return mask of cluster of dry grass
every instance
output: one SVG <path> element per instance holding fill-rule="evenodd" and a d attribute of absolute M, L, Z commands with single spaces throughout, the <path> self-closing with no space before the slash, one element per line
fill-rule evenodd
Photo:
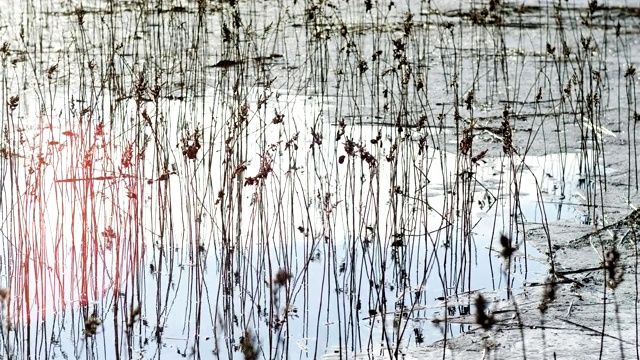
<path fill-rule="evenodd" d="M 480 326 L 489 333 L 497 320 L 490 312 L 491 302 L 504 297 L 518 309 L 514 295 L 530 277 L 530 265 L 551 268 L 539 310 L 545 310 L 554 302 L 558 271 L 545 200 L 578 204 L 589 227 L 603 227 L 606 219 L 604 195 L 608 190 L 606 148 L 624 149 L 626 202 L 631 203 L 638 186 L 634 53 L 632 49 L 634 9 L 590 3 L 542 2 L 536 6 L 499 1 L 452 4 L 308 1 L 150 2 L 10 2 L 16 11 L 0 19 L 2 124 L 0 143 L 2 267 L 3 350 L 7 357 L 91 356 L 97 358 L 128 358 L 152 353 L 155 358 L 181 356 L 266 358 L 319 357 L 325 354 L 380 354 L 399 359 L 403 351 Z M 529 264 L 528 229 L 534 222 L 546 244 L 546 258 Z M 530 158 L 560 152 L 559 172 L 539 175 Z M 619 258 L 612 249 L 599 270 L 615 283 Z M 581 200 L 576 200 L 567 162 L 577 152 Z M 544 191 L 551 181 L 555 194 Z"/>

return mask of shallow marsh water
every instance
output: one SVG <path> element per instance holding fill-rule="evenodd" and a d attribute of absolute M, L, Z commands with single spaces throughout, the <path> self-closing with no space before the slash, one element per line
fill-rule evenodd
<path fill-rule="evenodd" d="M 612 128 L 616 111 L 625 115 L 633 104 L 617 104 L 615 99 L 636 80 L 623 77 L 625 69 L 609 70 L 606 84 L 593 74 L 602 102 L 586 111 L 583 74 L 578 78 L 575 66 L 591 66 L 591 71 L 633 60 L 620 55 L 635 42 L 631 26 L 625 28 L 617 50 L 580 52 L 580 37 L 571 38 L 549 19 L 555 11 L 552 3 L 503 4 L 483 15 L 490 5 L 410 2 L 396 4 L 339 2 L 199 2 L 6 2 L 14 10 L 0 17 L 3 68 L 2 207 L 2 285 L 10 291 L 3 298 L 2 346 L 7 356 L 18 358 L 97 358 L 250 357 L 247 349 L 258 348 L 257 358 L 319 358 L 326 354 L 394 354 L 467 331 L 473 325 L 474 301 L 478 292 L 492 300 L 505 299 L 548 272 L 547 256 L 526 245 L 526 227 L 555 221 L 592 222 L 604 165 L 599 160 L 597 144 L 625 134 L 582 130 Z M 556 13 L 570 19 L 569 35 L 592 33 L 594 43 L 601 44 L 603 31 L 614 32 L 613 20 L 576 3 Z M 503 233 L 520 245 L 506 270 L 499 239 Z M 513 151 L 505 151 L 504 110 L 513 133 Z M 574 51 L 561 59 L 546 44 L 560 52 L 563 44 Z M 632 172 L 638 167 L 631 161 L 618 165 Z M 575 21 L 576 15 L 587 16 L 586 25 Z M 606 13 L 632 14 L 618 7 Z M 568 139 L 577 132 L 588 139 Z"/>

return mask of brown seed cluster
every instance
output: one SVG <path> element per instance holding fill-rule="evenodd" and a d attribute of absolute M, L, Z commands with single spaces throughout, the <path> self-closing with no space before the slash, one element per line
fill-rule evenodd
<path fill-rule="evenodd" d="M 370 168 L 375 168 L 377 165 L 377 161 L 374 156 L 361 145 L 356 143 L 352 140 L 347 138 L 344 143 L 344 147 L 345 151 L 348 155 L 352 157 L 359 156 L 362 160 L 368 164 Z"/>
<path fill-rule="evenodd" d="M 620 253 L 614 248 L 609 250 L 605 254 L 604 264 L 603 265 L 606 272 L 607 280 L 607 284 L 611 289 L 615 289 L 623 280 L 623 275 L 624 271 L 620 263 Z"/>
<path fill-rule="evenodd" d="M 0 288 L 0 301 L 4 301 L 3 302 L 7 300 L 9 296 L 9 289 L 5 288 Z"/>
<path fill-rule="evenodd" d="M 250 176 L 245 178 L 245 180 L 244 185 L 247 186 L 256 185 L 261 183 L 261 181 L 266 179 L 269 173 L 271 173 L 273 170 L 271 166 L 271 162 L 268 160 L 263 160 L 262 166 L 261 167 L 257 175 L 252 177 Z"/>
<path fill-rule="evenodd" d="M 476 324 L 480 325 L 483 329 L 488 330 L 494 325 L 495 321 L 493 314 L 487 313 L 487 303 L 482 295 L 478 295 L 475 304 L 476 309 L 475 320 Z"/>
<path fill-rule="evenodd" d="M 511 156 L 513 151 L 512 138 L 512 130 L 509 123 L 509 111 L 507 107 L 504 108 L 503 115 L 502 127 L 503 137 L 503 150 L 506 155 Z"/>
<path fill-rule="evenodd" d="M 280 269 L 276 274 L 275 279 L 274 277 L 274 282 L 277 286 L 281 287 L 286 285 L 288 281 L 292 278 L 292 274 L 286 270 L 282 269 Z"/>
<path fill-rule="evenodd" d="M 85 321 L 85 336 L 88 337 L 96 336 L 98 328 L 102 323 L 100 319 L 98 318 L 96 314 L 92 314 L 92 315 L 88 317 Z"/>
<path fill-rule="evenodd" d="M 188 129 L 185 135 L 181 140 L 182 144 L 182 154 L 188 158 L 188 159 L 193 160 L 197 158 L 197 153 L 201 147 L 200 138 L 200 131 L 196 130 L 192 135 Z"/>
<path fill-rule="evenodd" d="M 461 142 L 460 140 L 459 149 L 460 153 L 464 155 L 467 155 L 471 149 L 473 141 L 473 125 L 471 125 L 471 126 L 463 131 L 463 136 Z"/>

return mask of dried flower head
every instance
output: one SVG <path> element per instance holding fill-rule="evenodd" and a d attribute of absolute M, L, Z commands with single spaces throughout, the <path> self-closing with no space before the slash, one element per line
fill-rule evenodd
<path fill-rule="evenodd" d="M 1 288 L 0 291 L 0 301 L 6 301 L 8 299 L 9 295 L 9 289 L 5 288 Z"/>
<path fill-rule="evenodd" d="M 478 295 L 475 303 L 476 311 L 475 316 L 475 320 L 476 324 L 480 325 L 483 329 L 488 330 L 494 325 L 495 321 L 493 314 L 487 314 L 487 303 L 482 295 Z"/>
<path fill-rule="evenodd" d="M 278 286 L 281 287 L 286 285 L 287 283 L 292 277 L 291 273 L 286 270 L 282 269 L 280 269 L 277 273 L 274 279 L 274 283 Z"/>
<path fill-rule="evenodd" d="M 605 257 L 603 266 L 606 272 L 607 280 L 607 284 L 610 288 L 615 289 L 623 280 L 623 274 L 624 272 L 619 262 L 620 260 L 620 253 L 614 248 L 609 250 L 605 253 Z"/>
<path fill-rule="evenodd" d="M 509 156 L 512 155 L 513 148 L 512 141 L 512 131 L 511 127 L 509 123 L 509 110 L 505 107 L 503 114 L 502 128 L 503 138 L 503 150 L 505 154 Z"/>

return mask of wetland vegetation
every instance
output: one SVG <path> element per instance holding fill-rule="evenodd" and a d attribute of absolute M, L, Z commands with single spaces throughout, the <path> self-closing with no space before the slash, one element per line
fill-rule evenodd
<path fill-rule="evenodd" d="M 491 1 L 203 0 L 5 0 L 0 17 L 0 97 L 2 101 L 0 139 L 0 350 L 4 358 L 172 359 L 461 358 L 494 357 L 551 358 L 574 355 L 577 348 L 599 358 L 638 358 L 638 167 L 636 94 L 640 9 L 624 1 Z"/>

